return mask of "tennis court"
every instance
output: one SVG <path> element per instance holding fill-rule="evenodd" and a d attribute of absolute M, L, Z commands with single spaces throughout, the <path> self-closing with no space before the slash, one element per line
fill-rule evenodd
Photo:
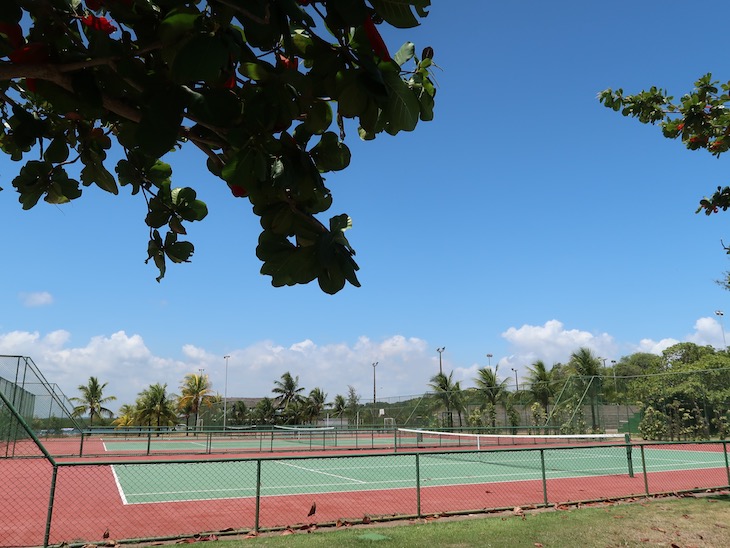
<path fill-rule="evenodd" d="M 557 479 L 629 475 L 629 460 L 625 445 L 547 450 L 543 452 L 531 450 L 468 451 L 327 458 L 295 458 L 230 461 L 172 462 L 164 464 L 116 464 L 112 468 L 119 495 L 124 504 L 139 504 L 255 497 L 258 489 L 260 496 L 275 496 L 387 490 L 419 487 L 436 487 L 543 480 L 543 467 L 546 480 Z M 725 453 L 714 451 L 651 448 L 645 450 L 646 472 L 658 472 L 725 467 Z M 637 454 L 631 457 L 639 462 Z"/>

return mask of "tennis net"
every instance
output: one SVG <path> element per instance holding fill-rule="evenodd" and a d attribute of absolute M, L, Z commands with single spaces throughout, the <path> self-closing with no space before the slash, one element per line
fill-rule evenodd
<path fill-rule="evenodd" d="M 628 434 L 585 434 L 563 435 L 526 435 L 449 432 L 415 429 L 399 428 L 397 432 L 396 441 L 398 449 L 432 448 L 456 448 L 464 450 L 477 450 L 519 446 L 533 447 L 578 446 L 629 443 Z"/>

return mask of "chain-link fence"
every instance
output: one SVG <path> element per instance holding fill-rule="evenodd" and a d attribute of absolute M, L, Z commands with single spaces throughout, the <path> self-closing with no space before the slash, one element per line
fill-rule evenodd
<path fill-rule="evenodd" d="M 601 443 L 580 446 L 558 445 L 505 446 L 464 450 L 458 446 L 438 451 L 420 449 L 418 445 L 405 452 L 358 452 L 244 459 L 205 457 L 171 460 L 61 460 L 50 455 L 4 393 L 0 392 L 4 422 L 26 434 L 25 438 L 15 440 L 13 458 L 0 458 L 0 546 L 82 545 L 105 540 L 149 541 L 185 538 L 212 538 L 225 534 L 346 525 L 404 518 L 481 512 L 519 507 L 539 507 L 669 492 L 730 488 L 727 442 Z"/>

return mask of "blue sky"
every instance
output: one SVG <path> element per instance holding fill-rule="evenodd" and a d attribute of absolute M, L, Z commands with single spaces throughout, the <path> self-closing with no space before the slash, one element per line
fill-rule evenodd
<path fill-rule="evenodd" d="M 679 97 L 708 71 L 718 80 L 730 80 L 722 41 L 730 8 L 721 2 L 702 16 L 701 27 L 688 24 L 696 9 L 675 0 L 632 3 L 629 14 L 604 3 L 559 0 L 554 2 L 435 2 L 421 27 L 384 34 L 392 52 L 407 40 L 434 47 L 438 86 L 435 120 L 410 133 L 361 143 L 353 128 L 346 139 L 354 155 L 350 168 L 326 179 L 336 199 L 329 214 L 350 213 L 355 227 L 347 235 L 356 250 L 362 285 L 328 297 L 316 285 L 273 289 L 254 254 L 260 228 L 247 200 L 232 198 L 224 183 L 206 172 L 202 155 L 194 147 L 170 156 L 175 184 L 194 186 L 211 211 L 207 219 L 188 228 L 196 249 L 192 264 L 171 267 L 160 285 L 153 267 L 145 264 L 147 231 L 141 197 L 111 196 L 90 188 L 79 201 L 59 208 L 43 203 L 24 213 L 10 184 L 20 166 L 0 157 L 0 217 L 3 230 L 0 305 L 0 354 L 28 354 L 69 397 L 92 374 L 109 383 L 107 392 L 127 404 L 147 385 L 162 381 L 175 393 L 184 374 L 204 368 L 217 391 L 224 392 L 224 355 L 229 355 L 228 396 L 268 396 L 275 380 L 289 370 L 307 390 L 320 385 L 332 398 L 353 384 L 365 400 L 372 399 L 372 363 L 377 361 L 377 394 L 391 396 L 422 393 L 438 367 L 437 347 L 445 346 L 443 367 L 469 387 L 478 367 L 499 364 L 501 376 L 511 378 L 537 359 L 560 363 L 582 345 L 610 360 L 638 351 L 658 352 L 679 340 L 723 346 L 723 329 L 713 311 L 728 308 L 730 294 L 714 283 L 730 266 L 720 241 L 730 242 L 728 214 L 709 217 L 694 214 L 699 199 L 727 180 L 727 162 L 663 138 L 659 130 L 622 117 L 599 104 L 596 95 L 608 86 L 634 92 L 656 85 Z"/>

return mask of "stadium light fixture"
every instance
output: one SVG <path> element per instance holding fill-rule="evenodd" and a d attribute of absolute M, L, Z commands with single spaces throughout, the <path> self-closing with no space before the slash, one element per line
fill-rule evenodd
<path fill-rule="evenodd" d="M 491 359 L 493 356 L 493 354 L 489 353 L 485 355 L 488 359 L 488 364 L 491 369 Z"/>
<path fill-rule="evenodd" d="M 442 376 L 443 375 L 442 366 L 442 354 L 445 349 L 445 347 L 440 347 L 442 348 L 437 348 L 436 350 L 439 354 L 439 372 Z"/>
<path fill-rule="evenodd" d="M 518 377 L 516 368 L 511 368 L 515 375 L 516 391 L 517 393 L 519 390 Z"/>

